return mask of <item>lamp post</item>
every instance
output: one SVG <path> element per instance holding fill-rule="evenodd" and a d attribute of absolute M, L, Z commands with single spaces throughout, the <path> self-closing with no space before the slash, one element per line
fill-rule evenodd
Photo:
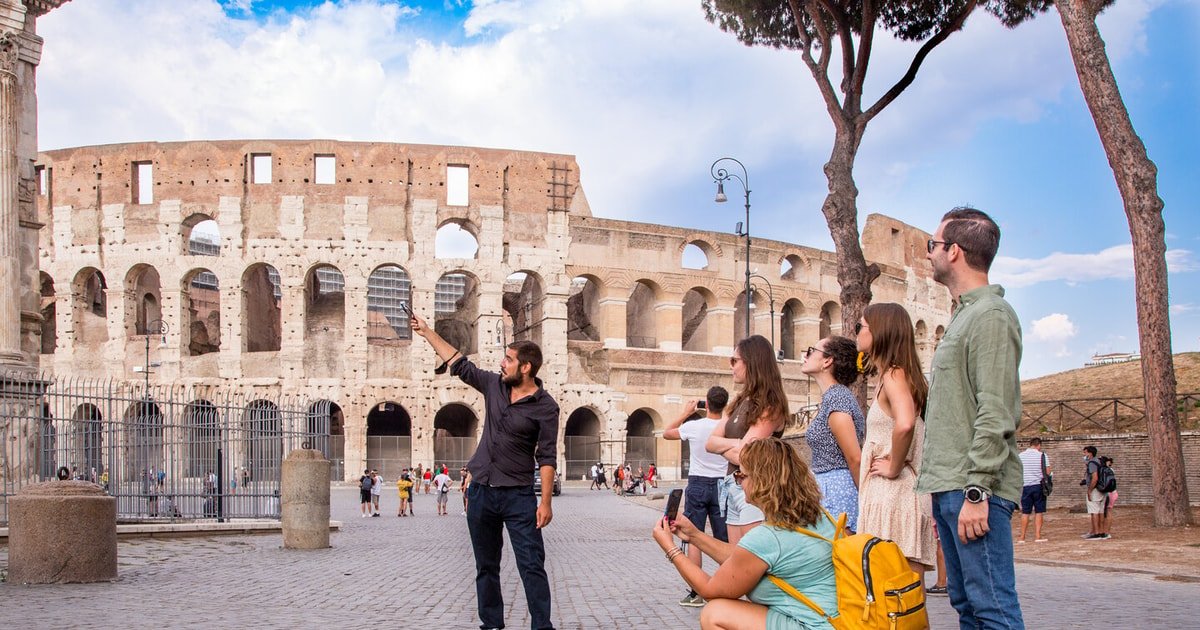
<path fill-rule="evenodd" d="M 765 277 L 755 273 L 750 275 L 750 277 L 759 279 L 767 285 L 770 305 L 770 317 L 771 343 L 772 349 L 775 350 L 775 338 L 774 334 L 775 326 L 774 314 L 775 316 L 774 305 L 773 287 Z M 749 300 L 752 294 L 748 293 L 747 299 Z"/>
<path fill-rule="evenodd" d="M 750 264 L 750 251 L 751 243 L 749 227 L 750 205 L 750 189 L 748 185 L 748 174 L 743 164 L 735 158 L 729 157 L 722 157 L 714 162 L 710 168 L 710 172 L 718 186 L 715 203 L 723 203 L 728 201 L 723 189 L 723 183 L 731 179 L 735 179 L 740 182 L 744 190 L 746 219 L 744 232 L 742 222 L 737 223 L 736 234 L 745 238 L 746 248 L 745 279 L 746 311 L 746 337 L 750 337 L 750 279 L 751 275 Z M 734 163 L 743 171 L 740 177 L 736 172 L 731 173 L 724 167 L 718 168 L 718 164 L 727 161 Z"/>
<path fill-rule="evenodd" d="M 505 333 L 503 316 L 500 316 L 497 320 L 493 330 L 493 337 L 497 346 L 503 351 L 507 346 Z"/>
<path fill-rule="evenodd" d="M 145 332 L 145 361 L 141 371 L 143 371 L 145 387 L 144 393 L 147 401 L 150 401 L 149 386 L 149 377 L 151 368 L 160 366 L 162 364 L 157 362 L 151 364 L 150 357 L 150 338 L 156 335 L 161 336 L 161 340 L 160 347 L 166 347 L 166 341 L 165 336 L 169 329 L 166 323 L 160 319 L 157 319 L 147 322 Z"/>

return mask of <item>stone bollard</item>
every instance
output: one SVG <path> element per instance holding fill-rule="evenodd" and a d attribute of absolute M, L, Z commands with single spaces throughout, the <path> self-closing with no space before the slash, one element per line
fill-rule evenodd
<path fill-rule="evenodd" d="M 80 583 L 112 581 L 117 578 L 116 498 L 106 494 L 101 486 L 84 481 L 53 481 L 35 484 L 19 492 L 9 501 L 9 556 L 8 581 L 17 584 Z"/>
<path fill-rule="evenodd" d="M 282 528 L 285 548 L 294 549 L 322 549 L 330 547 L 330 462 L 324 458 L 320 451 L 309 449 L 296 449 L 289 453 L 282 464 L 281 499 Z"/>

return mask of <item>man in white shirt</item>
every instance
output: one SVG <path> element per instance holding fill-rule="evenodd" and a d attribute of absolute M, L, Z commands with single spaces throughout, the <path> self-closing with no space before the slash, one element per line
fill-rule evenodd
<path fill-rule="evenodd" d="M 437 492 L 437 497 L 438 515 L 444 515 L 448 514 L 447 503 L 449 490 L 453 482 L 451 478 L 442 470 L 432 480 Z"/>
<path fill-rule="evenodd" d="M 1019 543 L 1025 543 L 1030 514 L 1034 512 L 1035 534 L 1035 542 L 1039 543 L 1048 541 L 1042 535 L 1043 516 L 1046 510 L 1047 497 L 1042 488 L 1043 470 L 1049 475 L 1050 468 L 1047 459 L 1041 449 L 1041 440 L 1037 437 L 1032 437 L 1028 448 L 1018 454 L 1023 466 L 1023 485 L 1021 501 L 1021 533 Z"/>
<path fill-rule="evenodd" d="M 710 434 L 722 418 L 729 399 L 728 391 L 719 386 L 714 386 L 707 391 L 706 401 L 690 401 L 680 417 L 665 427 L 663 437 L 669 440 L 687 440 L 689 445 L 689 470 L 683 514 L 699 530 L 704 532 L 706 520 L 711 524 L 712 537 L 728 543 L 727 528 L 718 497 L 718 490 L 721 480 L 726 476 L 728 461 L 721 455 L 708 452 L 704 446 Z M 703 606 L 705 602 L 695 591 L 690 591 L 679 603 L 684 606 Z M 693 545 L 688 545 L 687 557 L 699 567 L 702 563 L 702 553 Z M 693 419 L 698 410 L 705 412 L 705 417 Z"/>

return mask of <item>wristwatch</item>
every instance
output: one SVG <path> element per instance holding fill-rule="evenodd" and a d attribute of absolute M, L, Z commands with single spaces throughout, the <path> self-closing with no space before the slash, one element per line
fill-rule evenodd
<path fill-rule="evenodd" d="M 987 501 L 990 495 L 984 488 L 977 486 L 967 486 L 963 491 L 965 500 L 970 503 L 977 504 Z"/>

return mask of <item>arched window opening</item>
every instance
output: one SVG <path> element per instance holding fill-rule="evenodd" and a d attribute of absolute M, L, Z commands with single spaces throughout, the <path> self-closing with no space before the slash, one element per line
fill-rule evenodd
<path fill-rule="evenodd" d="M 683 351 L 702 352 L 711 351 L 712 346 L 709 340 L 707 315 L 709 306 L 708 300 L 704 293 L 696 289 L 690 289 L 684 295 L 682 309 L 682 347 Z"/>
<path fill-rule="evenodd" d="M 708 268 L 709 262 L 708 256 L 703 249 L 694 243 L 690 243 L 683 248 L 681 260 L 681 267 L 685 269 L 704 270 Z"/>
<path fill-rule="evenodd" d="M 267 264 L 257 264 L 252 266 L 243 274 L 242 285 L 242 319 L 244 352 L 255 352 L 278 351 L 281 346 L 281 294 L 280 275 L 275 268 Z"/>
<path fill-rule="evenodd" d="M 372 406 L 367 416 L 367 468 L 377 470 L 387 479 L 399 478 L 401 471 L 412 466 L 411 457 L 411 417 L 404 407 L 396 403 L 387 401 Z"/>
<path fill-rule="evenodd" d="M 452 222 L 445 224 L 438 229 L 435 240 L 435 258 L 440 259 L 473 259 L 477 257 L 478 251 L 478 242 L 475 236 L 462 225 Z"/>
<path fill-rule="evenodd" d="M 476 436 L 478 420 L 473 410 L 465 404 L 451 403 L 440 409 L 436 414 L 434 420 L 434 452 L 435 464 L 444 464 L 449 468 L 451 476 L 457 476 L 458 472 L 469 460 L 474 453 L 477 443 Z M 531 471 L 535 464 L 531 461 Z"/>
<path fill-rule="evenodd" d="M 601 461 L 600 436 L 601 422 L 594 410 L 584 407 L 572 412 L 567 421 L 564 436 L 565 479 L 585 479 L 592 466 Z"/>
<path fill-rule="evenodd" d="M 510 275 L 504 284 L 503 307 L 507 315 L 507 321 L 511 322 L 509 340 L 529 340 L 541 345 L 544 298 L 541 282 L 535 275 L 522 271 Z"/>
<path fill-rule="evenodd" d="M 567 303 L 568 329 L 568 339 L 579 341 L 600 341 L 601 337 L 598 325 L 600 312 L 599 307 L 599 287 L 596 281 L 587 277 L 576 277 L 571 281 Z"/>
<path fill-rule="evenodd" d="M 40 311 L 42 318 L 40 334 L 40 354 L 54 354 L 57 343 L 56 303 L 54 281 L 48 274 L 40 271 Z"/>
<path fill-rule="evenodd" d="M 654 436 L 655 422 L 653 417 L 647 409 L 638 409 L 629 416 L 626 423 L 626 451 L 625 462 L 630 465 L 635 475 L 639 467 L 644 471 L 651 463 L 655 463 L 656 455 L 656 440 Z"/>
<path fill-rule="evenodd" d="M 187 247 L 187 254 L 198 256 L 220 256 L 221 236 L 217 222 L 202 215 L 196 215 L 183 224 L 185 232 Z M 194 224 L 189 227 L 193 220 Z"/>
<path fill-rule="evenodd" d="M 401 305 L 411 305 L 411 281 L 406 271 L 395 265 L 385 265 L 375 270 L 368 279 L 367 304 L 367 333 L 368 343 L 404 340 L 411 340 L 410 318 Z"/>
<path fill-rule="evenodd" d="M 209 472 L 216 473 L 219 467 L 218 453 L 220 449 L 221 437 L 219 412 L 214 404 L 205 400 L 197 400 L 190 403 L 185 407 L 183 421 L 187 439 L 185 470 L 186 476 L 203 479 Z"/>
<path fill-rule="evenodd" d="M 657 297 L 653 288 L 646 281 L 638 281 L 632 286 L 626 307 L 626 316 L 627 346 L 633 348 L 657 348 L 656 315 Z"/>
<path fill-rule="evenodd" d="M 479 314 L 479 300 L 478 283 L 473 277 L 463 273 L 448 273 L 439 278 L 435 286 L 435 331 L 452 346 L 464 355 L 474 354 L 477 350 L 477 330 Z"/>
<path fill-rule="evenodd" d="M 218 277 L 210 271 L 203 269 L 192 272 L 186 277 L 182 287 L 181 301 L 184 308 L 184 320 L 188 327 L 182 332 L 187 343 L 189 356 L 198 356 L 219 351 L 221 342 L 220 297 Z"/>

